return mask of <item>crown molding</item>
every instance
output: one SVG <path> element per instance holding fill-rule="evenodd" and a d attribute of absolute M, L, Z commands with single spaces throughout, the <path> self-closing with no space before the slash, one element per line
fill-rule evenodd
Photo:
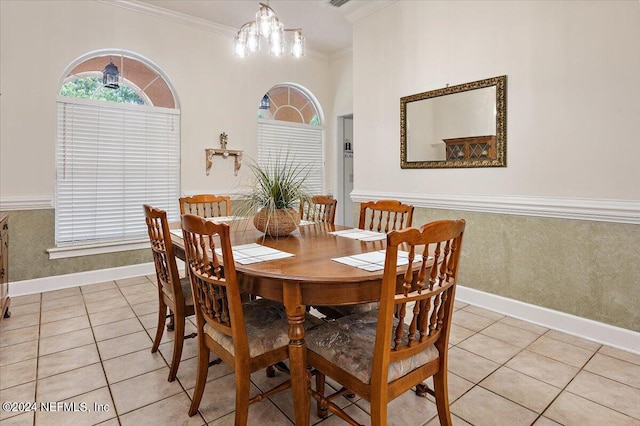
<path fill-rule="evenodd" d="M 345 19 L 352 23 L 354 23 L 367 17 L 389 6 L 398 0 L 377 0 L 375 1 L 370 1 L 363 5 L 359 7 L 355 10 L 345 15 Z"/>
<path fill-rule="evenodd" d="M 234 28 L 223 25 L 199 18 L 189 15 L 146 3 L 141 2 L 134 0 L 95 0 L 101 3 L 120 7 L 125 9 L 168 20 L 178 23 L 195 27 L 216 33 L 224 36 L 235 37 L 238 30 Z"/>
<path fill-rule="evenodd" d="M 189 15 L 135 0 L 95 0 L 101 3 L 119 7 L 132 11 L 145 14 L 150 16 L 201 29 L 221 35 L 233 39 L 238 32 L 238 29 Z M 328 60 L 330 55 L 307 48 L 304 55 L 317 59 Z"/>
<path fill-rule="evenodd" d="M 329 56 L 329 61 L 332 62 L 347 58 L 352 57 L 353 53 L 352 45 L 343 49 L 337 51 L 333 53 Z"/>
<path fill-rule="evenodd" d="M 489 213 L 545 217 L 566 219 L 596 221 L 629 224 L 640 224 L 640 201 L 634 201 L 540 197 L 498 196 L 455 194 L 413 194 L 409 193 L 362 191 L 356 190 L 351 193 L 352 202 L 364 202 L 374 199 L 396 199 L 416 207 Z"/>

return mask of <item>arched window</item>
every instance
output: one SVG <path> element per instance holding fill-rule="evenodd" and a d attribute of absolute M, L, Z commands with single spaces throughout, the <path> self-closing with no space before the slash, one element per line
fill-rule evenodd
<path fill-rule="evenodd" d="M 177 100 L 168 81 L 159 68 L 145 58 L 130 52 L 110 51 L 85 55 L 70 65 L 61 83 L 57 104 L 56 184 L 55 214 L 57 247 L 73 245 L 138 241 L 147 234 L 142 205 L 149 204 L 167 210 L 170 220 L 177 220 L 179 214 L 177 201 L 180 195 L 180 113 Z M 119 72 L 119 88 L 113 89 L 102 85 L 102 71 L 112 60 Z"/>
<path fill-rule="evenodd" d="M 315 125 L 320 125 L 319 115 L 314 101 L 305 93 L 300 89 L 294 86 L 288 85 L 279 85 L 272 88 L 263 98 L 260 104 L 258 114 L 258 118 L 270 119 L 295 123 L 305 123 Z"/>
<path fill-rule="evenodd" d="M 323 147 L 324 133 L 319 106 L 310 94 L 304 89 L 299 86 L 291 84 L 281 84 L 273 87 L 263 96 L 258 109 L 258 164 L 265 164 L 276 156 L 287 153 L 299 163 L 313 166 L 307 182 L 308 190 L 314 194 L 324 194 L 324 164 Z"/>

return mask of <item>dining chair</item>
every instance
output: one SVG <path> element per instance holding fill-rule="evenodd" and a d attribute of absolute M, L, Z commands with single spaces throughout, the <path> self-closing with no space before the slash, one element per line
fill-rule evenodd
<path fill-rule="evenodd" d="M 181 216 L 186 259 L 189 271 L 196 313 L 198 348 L 198 359 L 195 389 L 188 416 L 196 415 L 204 391 L 209 365 L 209 352 L 213 352 L 235 371 L 235 425 L 247 425 L 249 405 L 290 387 L 290 380 L 285 381 L 272 389 L 250 398 L 250 375 L 255 371 L 275 365 L 288 359 L 289 325 L 283 304 L 265 299 L 260 299 L 242 303 L 230 239 L 229 224 L 213 222 L 192 214 Z M 307 329 L 323 322 L 307 313 L 304 324 Z"/>
<path fill-rule="evenodd" d="M 367 202 L 360 204 L 359 227 L 360 229 L 387 233 L 393 230 L 401 229 L 412 226 L 412 219 L 414 207 L 412 205 L 404 204 L 396 200 L 380 200 Z"/>
<path fill-rule="evenodd" d="M 396 200 L 380 200 L 362 203 L 360 207 L 359 224 L 359 229 L 388 233 L 390 231 L 411 227 L 414 207 Z M 378 306 L 378 302 L 371 302 L 354 305 L 336 306 L 313 306 L 329 319 L 335 319 L 343 316 L 370 311 Z"/>
<path fill-rule="evenodd" d="M 181 215 L 189 213 L 200 216 L 205 218 L 225 216 L 231 216 L 231 200 L 229 196 L 218 196 L 211 194 L 200 194 L 186 197 L 182 197 L 179 199 Z"/>
<path fill-rule="evenodd" d="M 196 337 L 194 333 L 185 336 L 185 318 L 194 314 L 194 307 L 189 278 L 180 278 L 177 267 L 167 219 L 166 211 L 148 205 L 144 205 L 145 218 L 155 266 L 157 281 L 159 309 L 156 333 L 151 352 L 156 353 L 162 338 L 167 317 L 171 318 L 167 327 L 168 331 L 175 330 L 173 353 L 168 379 L 171 382 L 175 380 L 181 357 L 184 339 Z"/>
<path fill-rule="evenodd" d="M 321 222 L 334 224 L 337 204 L 337 200 L 325 195 L 313 195 L 310 200 L 303 198 L 300 202 L 300 219 L 315 222 Z"/>
<path fill-rule="evenodd" d="M 387 237 L 387 245 L 379 309 L 345 317 L 310 330 L 305 337 L 308 350 L 307 359 L 310 366 L 316 370 L 316 387 L 309 390 L 316 402 L 319 417 L 327 417 L 329 410 L 353 425 L 359 424 L 332 401 L 337 397 L 349 392 L 354 392 L 370 402 L 371 425 L 387 425 L 387 404 L 400 395 L 415 386 L 417 395 L 425 396 L 427 392 L 435 397 L 440 424 L 448 426 L 452 424 L 449 408 L 447 379 L 448 345 L 465 220 L 442 220 L 425 224 L 420 229 L 413 228 L 390 232 Z M 403 270 L 402 286 L 397 286 L 397 261 L 399 249 L 408 251 L 409 262 Z M 326 375 L 345 387 L 328 396 L 324 396 Z M 433 376 L 433 390 L 421 382 Z M 427 256 L 433 256 L 433 266 L 428 268 Z"/>

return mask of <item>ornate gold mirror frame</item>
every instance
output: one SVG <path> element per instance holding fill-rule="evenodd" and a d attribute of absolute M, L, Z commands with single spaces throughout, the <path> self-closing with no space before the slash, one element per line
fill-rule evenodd
<path fill-rule="evenodd" d="M 402 97 L 400 101 L 400 109 L 401 169 L 430 168 L 506 167 L 506 75 Z M 495 91 L 495 103 L 492 102 Z M 495 133 L 492 127 L 495 121 Z"/>

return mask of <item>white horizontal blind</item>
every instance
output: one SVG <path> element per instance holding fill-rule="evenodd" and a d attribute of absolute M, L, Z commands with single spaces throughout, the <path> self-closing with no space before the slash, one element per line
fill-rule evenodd
<path fill-rule="evenodd" d="M 306 189 L 312 194 L 324 194 L 324 186 L 323 131 L 322 126 L 303 124 L 288 123 L 279 121 L 264 120 L 258 119 L 258 164 L 266 164 L 276 156 L 289 154 L 298 164 L 311 166 L 311 172 L 306 183 Z"/>
<path fill-rule="evenodd" d="M 178 110 L 66 98 L 60 97 L 57 106 L 56 187 L 55 213 L 56 245 L 124 240 L 140 238 L 147 234 L 142 205 L 146 203 L 167 211 L 169 220 L 177 220 L 179 216 L 180 176 L 180 116 Z"/>

